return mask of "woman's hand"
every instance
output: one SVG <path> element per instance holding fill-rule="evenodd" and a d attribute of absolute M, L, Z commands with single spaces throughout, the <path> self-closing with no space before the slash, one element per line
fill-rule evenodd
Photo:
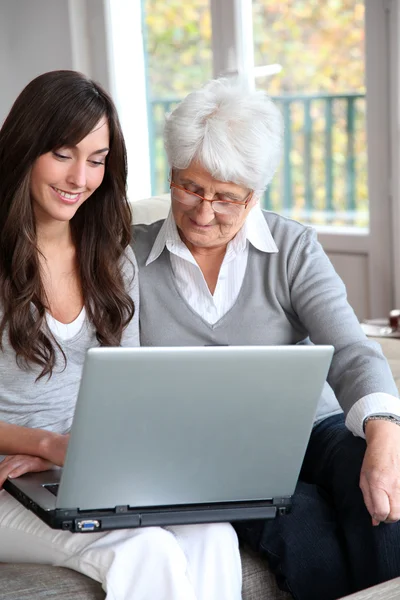
<path fill-rule="evenodd" d="M 0 464 L 0 490 L 4 482 L 8 477 L 15 478 L 25 473 L 32 472 L 38 472 L 51 469 L 54 465 L 63 466 L 68 445 L 69 439 L 69 434 L 58 434 L 43 430 L 37 449 L 39 456 L 35 456 L 27 454 L 14 454 L 7 456 Z"/>
<path fill-rule="evenodd" d="M 27 455 L 14 455 L 8 456 L 0 463 L 0 490 L 7 478 L 15 478 L 25 473 L 32 472 L 39 472 L 51 469 L 54 465 L 50 462 L 41 458 Z"/>
<path fill-rule="evenodd" d="M 367 423 L 365 428 L 367 447 L 361 471 L 360 484 L 366 506 L 372 518 L 373 525 L 377 525 L 381 522 L 393 523 L 400 519 L 400 425 L 382 420 L 372 420 Z"/>

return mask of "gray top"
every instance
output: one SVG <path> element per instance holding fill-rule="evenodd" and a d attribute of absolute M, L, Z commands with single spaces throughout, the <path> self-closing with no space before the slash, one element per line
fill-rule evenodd
<path fill-rule="evenodd" d="M 167 346 L 220 344 L 239 345 L 326 344 L 334 346 L 335 352 L 328 379 L 318 406 L 317 420 L 344 410 L 346 414 L 359 399 L 373 393 L 385 393 L 398 397 L 398 392 L 388 365 L 378 344 L 366 338 L 351 307 L 348 303 L 344 286 L 318 241 L 314 230 L 299 223 L 270 212 L 263 212 L 279 252 L 274 254 L 261 252 L 250 245 L 247 267 L 242 287 L 234 306 L 213 326 L 203 320 L 180 295 L 175 283 L 171 267 L 169 253 L 166 247 L 157 260 L 146 266 L 146 262 L 163 221 L 148 225 L 136 225 L 133 231 L 133 247 L 139 264 L 141 304 L 140 321 L 141 344 L 145 346 Z"/>
<path fill-rule="evenodd" d="M 64 341 L 56 338 L 67 358 L 66 366 L 59 350 L 56 365 L 51 378 L 45 377 L 35 381 L 41 370 L 36 364 L 25 369 L 18 367 L 14 350 L 10 345 L 6 334 L 3 340 L 3 350 L 0 354 L 0 420 L 10 423 L 35 428 L 41 428 L 60 433 L 67 433 L 71 426 L 86 350 L 99 346 L 93 325 L 86 319 L 80 331 L 72 338 Z M 139 346 L 138 325 L 139 299 L 136 261 L 130 247 L 123 261 L 123 270 L 128 290 L 135 304 L 135 315 L 124 331 L 120 346 Z"/>

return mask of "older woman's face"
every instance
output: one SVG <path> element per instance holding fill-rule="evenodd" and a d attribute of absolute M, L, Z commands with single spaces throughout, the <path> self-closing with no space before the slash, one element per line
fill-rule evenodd
<path fill-rule="evenodd" d="M 214 211 L 210 202 L 202 202 L 194 208 L 181 203 L 172 195 L 172 210 L 175 221 L 182 239 L 190 249 L 203 248 L 215 248 L 219 246 L 226 246 L 235 236 L 242 226 L 256 200 L 252 199 L 248 204 L 246 209 L 243 205 L 238 213 L 230 214 L 220 214 Z M 203 167 L 196 163 L 192 163 L 188 168 L 180 171 L 174 170 L 173 181 L 191 191 L 211 200 L 218 194 L 226 196 L 234 200 L 244 201 L 250 193 L 249 189 L 231 182 L 223 182 L 213 178 Z"/>

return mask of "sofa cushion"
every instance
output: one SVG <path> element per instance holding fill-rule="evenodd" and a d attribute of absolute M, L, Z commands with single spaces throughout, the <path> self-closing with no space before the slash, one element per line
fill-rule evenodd
<path fill-rule="evenodd" d="M 155 196 L 149 198 L 131 202 L 132 218 L 134 224 L 149 224 L 158 220 L 163 219 L 168 215 L 170 204 L 170 194 L 163 194 L 165 195 Z"/>
<path fill-rule="evenodd" d="M 0 564 L 0 600 L 48 600 L 52 599 L 65 600 L 104 600 L 105 596 L 100 584 L 79 573 L 65 568 L 26 564 Z"/>
<path fill-rule="evenodd" d="M 44 565 L 20 564 L 0 564 L 0 600 L 49 600 L 53 599 L 64 600 L 104 600 L 105 596 L 100 584 L 72 570 Z M 266 563 L 250 551 L 241 549 L 241 553 L 243 572 L 243 600 L 290 600 L 291 596 L 279 590 L 272 574 L 268 569 Z"/>
<path fill-rule="evenodd" d="M 278 587 L 274 576 L 268 568 L 266 561 L 261 558 L 250 550 L 246 548 L 241 550 L 241 554 L 243 578 L 243 600 L 289 600 L 293 597 L 288 593 L 281 591 Z"/>

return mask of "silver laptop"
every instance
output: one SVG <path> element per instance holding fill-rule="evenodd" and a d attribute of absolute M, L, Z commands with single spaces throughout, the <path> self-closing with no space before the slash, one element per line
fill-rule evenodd
<path fill-rule="evenodd" d="M 272 346 L 145 348 L 96 348 L 87 352 L 64 468 L 35 474 L 31 473 L 5 483 L 5 489 L 52 527 L 77 532 L 144 526 L 270 518 L 289 509 L 314 419 L 317 405 L 328 371 L 333 353 L 332 346 Z"/>

